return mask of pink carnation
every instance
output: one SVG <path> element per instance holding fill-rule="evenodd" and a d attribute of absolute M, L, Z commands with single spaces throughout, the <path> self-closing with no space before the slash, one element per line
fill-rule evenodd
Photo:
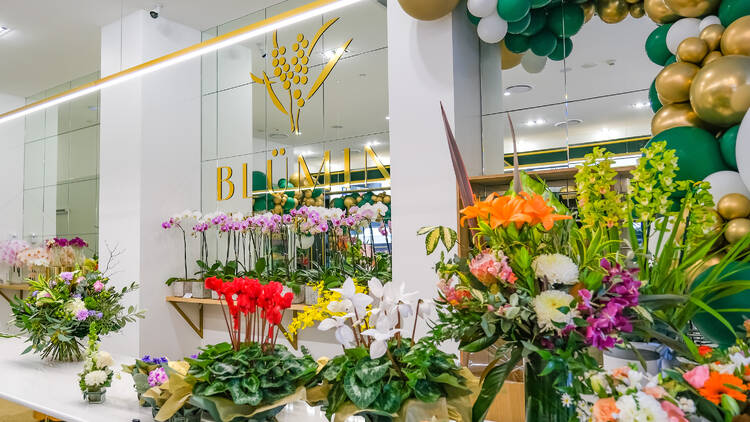
<path fill-rule="evenodd" d="M 672 403 L 668 401 L 662 401 L 661 404 L 662 409 L 667 413 L 668 417 L 668 422 L 688 422 L 683 411 L 679 407 Z"/>
<path fill-rule="evenodd" d="M 689 371 L 684 374 L 683 377 L 690 385 L 697 389 L 702 388 L 708 379 L 710 375 L 708 366 L 704 365 L 696 367 Z"/>
<path fill-rule="evenodd" d="M 469 265 L 470 271 L 479 281 L 488 286 L 496 283 L 499 281 L 504 281 L 510 283 L 515 283 L 516 277 L 507 262 L 507 257 L 500 252 L 495 253 L 489 249 L 485 249 L 482 253 L 473 258 Z"/>
<path fill-rule="evenodd" d="M 104 284 L 99 280 L 98 280 L 94 283 L 93 287 L 95 291 L 96 292 L 100 292 L 103 290 L 104 286 Z"/>

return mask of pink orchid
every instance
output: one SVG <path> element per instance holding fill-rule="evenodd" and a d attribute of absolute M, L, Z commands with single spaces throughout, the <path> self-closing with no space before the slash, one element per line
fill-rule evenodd
<path fill-rule="evenodd" d="M 702 365 L 696 367 L 689 371 L 684 374 L 683 377 L 690 385 L 697 389 L 703 387 L 706 382 L 709 378 L 709 369 L 707 365 Z"/>

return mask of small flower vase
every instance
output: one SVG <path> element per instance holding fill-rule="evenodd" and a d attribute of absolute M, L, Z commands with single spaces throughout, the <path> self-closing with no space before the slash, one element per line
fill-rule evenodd
<path fill-rule="evenodd" d="M 548 363 L 536 354 L 532 354 L 525 360 L 525 398 L 526 420 L 531 421 L 560 422 L 568 422 L 574 414 L 574 408 L 571 406 L 567 407 L 563 405 L 560 393 L 555 389 L 554 382 L 559 374 L 554 372 L 543 376 L 540 375 Z"/>
<path fill-rule="evenodd" d="M 102 389 L 98 391 L 84 391 L 83 395 L 84 399 L 88 401 L 89 404 L 100 404 L 105 402 L 106 396 L 106 389 Z"/>
<path fill-rule="evenodd" d="M 304 290 L 304 294 L 305 298 L 304 302 L 308 305 L 312 305 L 317 304 L 318 300 L 318 294 L 317 290 L 313 287 L 308 285 L 305 285 Z"/>

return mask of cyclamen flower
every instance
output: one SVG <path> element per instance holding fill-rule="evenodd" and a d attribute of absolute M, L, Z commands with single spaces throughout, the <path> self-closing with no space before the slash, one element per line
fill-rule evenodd
<path fill-rule="evenodd" d="M 160 367 L 151 371 L 148 376 L 148 384 L 152 387 L 160 386 L 168 380 L 168 377 L 164 368 Z"/>
<path fill-rule="evenodd" d="M 502 281 L 513 284 L 517 278 L 508 264 L 508 258 L 500 251 L 493 251 L 489 249 L 485 249 L 482 253 L 473 258 L 469 265 L 470 272 L 481 282 L 487 286 L 497 283 L 498 281 Z"/>

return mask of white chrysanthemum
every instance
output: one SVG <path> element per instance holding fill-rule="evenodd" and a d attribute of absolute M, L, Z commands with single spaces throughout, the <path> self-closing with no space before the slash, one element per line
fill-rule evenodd
<path fill-rule="evenodd" d="M 541 293 L 533 299 L 532 303 L 537 317 L 538 325 L 543 329 L 556 329 L 555 323 L 563 323 L 568 324 L 572 323 L 574 317 L 578 316 L 577 311 L 572 309 L 566 314 L 561 312 L 558 308 L 565 307 L 569 307 L 574 298 L 570 294 L 556 290 L 549 290 Z"/>
<path fill-rule="evenodd" d="M 90 359 L 86 359 L 85 363 L 84 364 L 84 370 L 86 371 L 90 371 L 94 369 L 94 362 Z"/>
<path fill-rule="evenodd" d="M 538 256 L 533 260 L 532 265 L 537 278 L 545 280 L 552 284 L 561 284 L 572 285 L 578 282 L 579 271 L 577 265 L 567 256 L 560 254 L 547 254 Z"/>
<path fill-rule="evenodd" d="M 103 385 L 107 381 L 108 375 L 105 371 L 101 370 L 96 370 L 98 371 L 93 371 L 86 374 L 84 380 L 86 385 L 91 387 L 95 387 Z"/>
<path fill-rule="evenodd" d="M 65 310 L 70 313 L 70 314 L 75 315 L 80 311 L 85 310 L 87 309 L 84 302 L 80 299 L 78 298 L 74 298 L 65 304 Z"/>
<path fill-rule="evenodd" d="M 678 404 L 680 409 L 684 412 L 689 414 L 697 412 L 696 411 L 696 407 L 694 402 L 690 399 L 683 397 L 679 399 L 679 403 Z"/>
<path fill-rule="evenodd" d="M 95 355 L 94 360 L 96 363 L 97 367 L 102 369 L 113 365 L 114 361 L 112 357 L 108 352 L 104 351 L 100 351 Z"/>

